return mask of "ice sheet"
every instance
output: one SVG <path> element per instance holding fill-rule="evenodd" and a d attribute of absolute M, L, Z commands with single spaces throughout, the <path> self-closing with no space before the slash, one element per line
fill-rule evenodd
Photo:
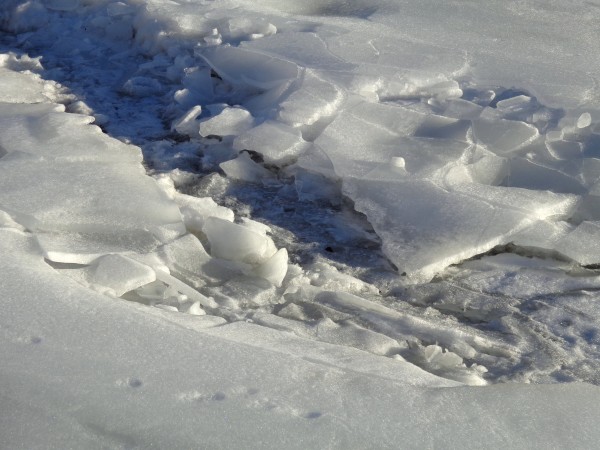
<path fill-rule="evenodd" d="M 145 3 L 61 0 L 24 2 L 10 0 L 0 15 L 6 43 L 43 59 L 12 53 L 0 58 L 4 101 L 44 102 L 36 105 L 0 104 L 1 229 L 20 230 L 52 267 L 35 272 L 55 286 L 43 273 L 81 275 L 81 284 L 146 305 L 170 339 L 147 333 L 161 361 L 174 350 L 176 361 L 190 360 L 186 342 L 206 347 L 195 335 L 180 335 L 164 323 L 195 329 L 237 321 L 213 332 L 228 341 L 235 362 L 205 352 L 245 379 L 255 374 L 244 367 L 277 367 L 295 386 L 282 385 L 278 396 L 236 396 L 236 387 L 221 384 L 205 390 L 186 384 L 195 377 L 182 376 L 185 392 L 161 397 L 160 406 L 175 398 L 222 409 L 206 416 L 211 424 L 231 415 L 245 425 L 257 408 L 265 415 L 275 410 L 322 427 L 309 444 L 348 447 L 335 423 L 364 424 L 345 410 L 330 408 L 340 397 L 326 398 L 329 410 L 296 403 L 283 393 L 314 386 L 314 370 L 294 361 L 294 374 L 269 358 L 252 362 L 248 349 L 315 358 L 326 366 L 397 379 L 399 366 L 405 379 L 453 385 L 430 374 L 475 385 L 502 381 L 545 382 L 586 381 L 598 384 L 597 272 L 598 198 L 598 54 L 596 50 L 598 11 L 584 2 L 469 3 L 409 2 L 276 1 L 170 2 L 150 0 Z M 499 445 L 589 447 L 585 434 L 549 433 L 570 419 L 578 426 L 595 413 L 585 410 L 583 420 L 553 407 L 575 399 L 577 408 L 591 408 L 577 387 L 536 395 L 521 386 L 478 391 L 474 397 L 421 390 L 405 431 L 381 428 L 382 434 L 349 437 L 347 442 L 386 447 L 410 440 L 414 429 L 432 428 L 437 416 L 421 413 L 441 404 L 440 417 L 458 419 L 426 442 L 418 434 L 415 446 L 458 445 Z M 168 444 L 161 427 L 169 420 L 155 426 L 162 431 L 148 438 L 136 436 L 125 445 Z M 118 378 L 116 385 L 132 390 L 158 383 L 130 375 Z M 362 408 L 366 403 L 354 381 L 343 378 L 353 387 L 339 395 Z M 134 141 L 144 148 L 146 166 L 161 186 L 144 176 L 138 148 L 124 143 Z M 243 434 L 246 439 L 279 422 L 271 417 Z M 55 83 L 42 81 L 37 72 L 70 86 L 76 95 L 69 96 Z M 472 423 L 489 423 L 479 442 Z M 515 425 L 510 405 L 528 413 Z M 364 359 L 350 348 L 366 350 L 381 359 Z M 541 436 L 520 425 L 540 422 Z M 474 415 L 463 406 L 483 398 Z M 40 343 L 40 337 L 14 337 L 14 341 Z M 96 434 L 114 438 L 114 424 Z M 19 312 L 36 308 L 18 301 Z M 93 297 L 103 307 L 115 300 Z M 373 424 L 386 428 L 375 413 Z M 61 398 L 74 398 L 66 387 Z"/>

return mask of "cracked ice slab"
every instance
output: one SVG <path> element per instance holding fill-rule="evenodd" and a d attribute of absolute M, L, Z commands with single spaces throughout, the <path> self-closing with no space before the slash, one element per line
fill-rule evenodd
<path fill-rule="evenodd" d="M 185 232 L 178 206 L 161 191 L 153 180 L 146 176 L 142 166 L 140 150 L 104 135 L 97 126 L 91 125 L 92 117 L 64 113 L 64 106 L 49 104 L 4 104 L 0 108 L 0 144 L 3 156 L 0 160 L 0 208 L 29 230 L 37 232 L 39 242 L 48 258 L 60 262 L 87 264 L 103 254 L 115 252 L 146 252 Z"/>
<path fill-rule="evenodd" d="M 235 85 L 246 85 L 261 89 L 269 89 L 274 88 L 289 80 L 297 79 L 300 70 L 298 66 L 291 62 L 254 51 L 233 47 L 211 47 L 198 51 L 200 56 L 223 78 Z"/>
<path fill-rule="evenodd" d="M 497 245 L 509 243 L 514 235 L 539 221 L 553 215 L 567 214 L 577 201 L 573 196 L 514 189 L 492 190 L 486 196 L 486 190 L 470 192 L 471 185 L 464 191 L 448 191 L 427 180 L 385 180 L 351 179 L 344 182 L 345 193 L 354 200 L 356 209 L 365 214 L 383 241 L 382 248 L 387 257 L 397 266 L 400 273 L 405 273 L 413 282 L 425 282 L 448 266 L 489 250 Z M 529 209 L 527 201 L 540 207 Z"/>

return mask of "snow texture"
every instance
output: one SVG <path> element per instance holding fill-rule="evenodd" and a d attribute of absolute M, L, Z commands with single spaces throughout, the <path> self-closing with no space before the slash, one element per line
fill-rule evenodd
<path fill-rule="evenodd" d="M 309 0 L 221 1 L 6 0 L 0 15 L 0 272 L 3 312 L 0 318 L 0 435 L 6 448 L 135 448 L 139 447 L 350 448 L 590 448 L 596 446 L 599 385 L 600 193 L 600 59 L 596 47 L 600 10 L 594 2 L 474 2 Z"/>

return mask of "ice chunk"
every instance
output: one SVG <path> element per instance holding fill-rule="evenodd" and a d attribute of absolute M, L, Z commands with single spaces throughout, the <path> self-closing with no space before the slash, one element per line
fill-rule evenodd
<path fill-rule="evenodd" d="M 482 374 L 488 371 L 485 367 L 474 364 L 468 369 L 460 356 L 437 345 L 430 345 L 419 349 L 422 366 L 433 373 L 448 378 L 457 380 L 469 385 L 476 386 L 483 386 L 488 383 L 482 378 Z"/>
<path fill-rule="evenodd" d="M 516 234 L 511 241 L 517 246 L 538 248 L 549 251 L 554 250 L 557 242 L 568 233 L 573 230 L 573 226 L 563 221 L 554 222 L 544 221 L 537 221 L 523 231 Z"/>
<path fill-rule="evenodd" d="M 201 302 L 194 302 L 187 310 L 186 312 L 191 315 L 200 316 L 206 315 L 206 312 L 201 308 L 200 303 Z"/>
<path fill-rule="evenodd" d="M 589 112 L 586 112 L 581 114 L 577 120 L 576 124 L 577 128 L 581 129 L 586 128 L 590 126 L 592 122 L 592 118 Z"/>
<path fill-rule="evenodd" d="M 86 277 L 94 289 L 103 292 L 108 292 L 118 297 L 122 296 L 126 292 L 152 282 L 156 280 L 155 272 L 149 267 L 123 255 L 113 254 L 109 254 L 94 261 L 90 267 L 86 269 Z"/>
<path fill-rule="evenodd" d="M 509 162 L 510 168 L 510 174 L 507 179 L 507 185 L 512 186 L 540 190 L 548 190 L 560 193 L 566 193 L 583 194 L 585 190 L 580 181 L 576 178 L 553 168 L 544 166 L 525 158 L 511 158 Z"/>
<path fill-rule="evenodd" d="M 6 211 L 18 211 L 20 221 L 29 228 L 48 231 L 71 231 L 104 233 L 111 232 L 116 225 L 123 231 L 144 229 L 151 225 L 159 225 L 180 222 L 181 217 L 177 206 L 160 191 L 153 180 L 145 175 L 141 165 L 126 163 L 121 164 L 80 162 L 61 162 L 49 160 L 11 160 L 7 162 L 4 157 L 3 163 L 0 167 L 0 179 L 2 183 L 0 194 L 0 203 Z M 36 183 L 31 183 L 32 178 L 43 184 L 47 188 L 40 192 Z M 103 173 L 102 177 L 98 177 L 97 173 Z"/>
<path fill-rule="evenodd" d="M 203 306 L 210 308 L 215 308 L 218 306 L 212 298 L 205 296 L 187 284 L 171 275 L 165 271 L 161 270 L 156 270 L 156 278 L 185 295 L 193 302 L 199 302 Z"/>
<path fill-rule="evenodd" d="M 315 332 L 318 339 L 327 342 L 357 348 L 378 355 L 390 355 L 399 351 L 400 347 L 397 341 L 382 334 L 374 332 L 359 326 L 351 322 L 347 322 L 342 324 L 338 324 L 327 318 L 318 322 L 315 327 Z"/>
<path fill-rule="evenodd" d="M 509 119 L 514 119 L 523 120 L 529 115 L 530 115 L 540 107 L 534 99 L 525 95 L 519 95 L 507 99 L 498 101 L 495 108 L 501 113 L 504 118 Z"/>
<path fill-rule="evenodd" d="M 117 163 L 122 162 L 141 163 L 142 156 L 139 148 L 108 137 L 95 125 L 86 126 L 94 120 L 92 116 L 76 114 L 64 114 L 55 104 L 45 107 L 41 104 L 35 105 L 16 105 L 4 105 L 0 114 L 0 144 L 8 153 L 19 152 L 42 156 L 58 160 L 76 162 L 92 161 Z"/>
<path fill-rule="evenodd" d="M 489 150 L 501 156 L 509 154 L 521 148 L 535 139 L 539 134 L 538 130 L 533 126 L 523 122 L 506 120 L 502 119 L 498 120 L 493 120 L 485 118 L 480 118 L 473 121 L 473 134 L 476 142 L 484 146 Z"/>
<path fill-rule="evenodd" d="M 286 248 L 281 248 L 273 256 L 252 270 L 252 274 L 267 280 L 276 286 L 280 287 L 288 269 L 288 254 Z"/>
<path fill-rule="evenodd" d="M 22 226 L 13 220 L 11 216 L 5 212 L 0 210 L 0 228 L 11 228 L 23 231 L 27 230 Z"/>
<path fill-rule="evenodd" d="M 199 276 L 202 272 L 202 267 L 210 261 L 211 257 L 206 251 L 196 236 L 188 234 L 163 246 L 158 250 L 157 255 L 161 258 L 172 273 L 180 278 L 186 279 L 189 276 Z"/>
<path fill-rule="evenodd" d="M 202 111 L 202 107 L 199 105 L 194 106 L 174 122 L 171 129 L 177 131 L 178 133 L 190 136 L 197 136 L 199 132 L 199 122 L 196 120 Z"/>
<path fill-rule="evenodd" d="M 278 31 L 276 27 L 263 18 L 247 17 L 243 17 L 234 17 L 228 20 L 228 29 L 225 33 L 228 38 L 240 39 L 241 38 L 257 39 L 275 34 Z"/>
<path fill-rule="evenodd" d="M 497 245 L 510 242 L 510 237 L 536 220 L 555 215 L 566 214 L 574 207 L 575 198 L 571 196 L 560 196 L 549 193 L 537 193 L 514 190 L 512 196 L 507 189 L 465 184 L 461 192 L 446 191 L 428 181 L 405 181 L 349 180 L 344 185 L 346 194 L 355 201 L 355 208 L 366 215 L 383 242 L 383 251 L 397 267 L 415 281 L 428 281 L 438 272 L 449 265 L 486 251 Z"/>
<path fill-rule="evenodd" d="M 214 100 L 215 79 L 211 76 L 211 72 L 209 68 L 192 67 L 184 69 L 184 75 L 182 81 L 184 88 L 175 92 L 174 97 L 175 101 L 184 107 L 191 107 L 195 105 L 212 103 Z"/>
<path fill-rule="evenodd" d="M 127 94 L 134 97 L 143 97 L 155 95 L 161 92 L 163 88 L 160 82 L 153 78 L 142 76 L 135 76 L 126 81 L 122 88 L 123 93 Z"/>
<path fill-rule="evenodd" d="M 214 257 L 254 264 L 264 262 L 274 254 L 273 245 L 271 239 L 250 229 L 247 227 L 214 217 L 209 217 L 205 222 L 203 229 L 210 243 L 210 253 Z"/>
<path fill-rule="evenodd" d="M 310 70 L 306 70 L 302 79 L 299 84 L 279 105 L 278 119 L 294 127 L 298 127 L 304 125 L 310 126 L 322 118 L 333 115 L 341 105 L 344 98 L 344 92 L 333 83 L 324 79 L 314 72 Z"/>
<path fill-rule="evenodd" d="M 254 121 L 252 116 L 247 110 L 240 107 L 226 107 L 217 115 L 204 120 L 200 121 L 199 128 L 200 135 L 205 137 L 212 136 L 221 136 L 238 135 L 244 132 L 253 126 Z"/>
<path fill-rule="evenodd" d="M 272 89 L 291 79 L 296 79 L 300 73 L 297 65 L 291 62 L 243 48 L 219 46 L 206 48 L 198 50 L 199 55 L 224 79 L 235 85 L 246 85 L 262 89 Z"/>
<path fill-rule="evenodd" d="M 47 9 L 38 1 L 29 1 L 25 2 L 13 1 L 8 3 L 8 5 L 4 4 L 4 9 L 0 15 L 0 27 L 12 32 L 21 33 L 36 30 L 45 26 L 49 22 L 50 15 Z"/>
<path fill-rule="evenodd" d="M 252 150 L 261 154 L 266 162 L 280 165 L 288 163 L 292 161 L 301 153 L 306 150 L 308 144 L 303 140 L 300 132 L 295 129 L 276 121 L 267 121 L 238 136 L 233 143 L 233 147 L 238 150 Z"/>
<path fill-rule="evenodd" d="M 389 164 L 393 157 L 402 157 L 405 161 L 405 168 L 409 173 L 424 177 L 431 176 L 442 167 L 463 157 L 469 148 L 470 144 L 452 139 L 438 139 L 410 136 L 427 120 L 425 116 L 403 108 L 365 105 L 349 111 L 343 111 L 315 142 L 327 155 L 334 165 L 336 174 L 341 177 L 348 176 L 365 176 L 378 167 Z"/>
<path fill-rule="evenodd" d="M 593 265 L 600 264 L 600 242 L 597 237 L 600 236 L 600 222 L 596 221 L 584 221 L 570 233 L 565 236 L 556 243 L 555 249 L 559 252 L 583 265 Z"/>
<path fill-rule="evenodd" d="M 319 287 L 323 290 L 334 291 L 339 291 L 353 293 L 357 295 L 366 294 L 373 295 L 377 294 L 377 288 L 374 286 L 345 273 L 339 271 L 333 266 L 323 262 L 318 262 L 307 267 L 306 275 L 310 280 L 310 285 Z"/>
<path fill-rule="evenodd" d="M 459 119 L 465 119 L 469 120 L 476 119 L 481 113 L 484 108 L 473 102 L 462 99 L 453 99 L 448 100 L 445 108 L 443 114 L 448 117 Z"/>
<path fill-rule="evenodd" d="M 238 157 L 232 160 L 224 162 L 219 165 L 228 177 L 253 183 L 259 183 L 274 177 L 273 173 L 263 167 L 252 160 L 247 152 L 242 152 Z"/>
<path fill-rule="evenodd" d="M 430 77 L 443 73 L 449 74 L 459 71 L 465 64 L 466 56 L 461 48 L 450 48 L 446 45 L 442 46 L 429 44 L 430 40 L 424 37 L 418 41 L 405 35 L 393 33 L 382 33 L 380 29 L 361 28 L 360 32 L 352 32 L 327 36 L 326 40 L 327 48 L 333 53 L 347 62 L 358 64 L 360 71 L 366 72 L 371 68 L 375 68 L 378 75 L 386 69 L 394 75 L 401 73 L 402 75 L 416 73 L 422 78 Z M 379 20 L 384 19 L 384 14 L 379 16 Z M 398 17 L 394 13 L 390 17 Z"/>
<path fill-rule="evenodd" d="M 173 197 L 175 201 L 180 207 L 184 222 L 187 229 L 193 232 L 201 232 L 206 218 L 211 217 L 217 217 L 232 222 L 234 218 L 234 213 L 230 209 L 220 206 L 210 197 L 205 197 L 201 198 L 187 195 L 176 192 Z"/>
<path fill-rule="evenodd" d="M 583 147 L 582 143 L 573 141 L 557 140 L 550 140 L 546 139 L 546 145 L 551 155 L 558 159 L 566 160 L 583 157 Z"/>
<path fill-rule="evenodd" d="M 207 283 L 222 282 L 243 274 L 244 270 L 251 270 L 245 265 L 229 261 L 212 258 L 206 251 L 201 243 L 195 236 L 189 234 L 169 243 L 160 248 L 157 252 L 158 257 L 163 261 L 173 275 L 179 279 L 193 286 L 201 286 Z"/>
<path fill-rule="evenodd" d="M 314 69 L 321 71 L 351 71 L 356 68 L 355 64 L 345 62 L 345 61 L 329 51 L 325 42 L 317 33 L 309 32 L 302 32 L 286 31 L 288 32 L 275 34 L 264 39 L 242 43 L 242 47 L 245 48 L 276 56 L 295 63 L 302 67 Z"/>
<path fill-rule="evenodd" d="M 35 232 L 46 257 L 52 261 L 86 264 L 107 253 L 147 252 L 182 233 L 181 215 L 176 205 L 159 190 L 154 180 L 146 176 L 142 166 L 140 150 L 109 138 L 96 127 L 88 125 L 92 117 L 59 112 L 65 108 L 54 105 L 5 105 L 0 111 L 0 145 L 7 154 L 0 165 L 0 205 L 18 222 L 30 231 Z"/>
<path fill-rule="evenodd" d="M 113 232 L 72 232 L 66 233 L 56 232 L 52 233 L 42 232 L 36 233 L 37 241 L 43 252 L 44 257 L 51 261 L 62 263 L 87 264 L 106 254 L 113 253 L 149 253 L 163 243 L 153 234 L 145 230 L 115 230 Z"/>
<path fill-rule="evenodd" d="M 543 220 L 551 218 L 562 219 L 569 218 L 578 205 L 579 198 L 575 195 L 565 194 L 558 194 L 548 191 L 539 191 L 527 189 L 492 186 L 473 184 L 470 183 L 453 186 L 453 190 L 471 197 L 481 199 L 494 206 L 518 210 L 529 215 L 532 219 L 539 220 Z"/>
<path fill-rule="evenodd" d="M 56 88 L 54 83 L 42 80 L 40 76 L 30 72 L 20 73 L 0 67 L 0 102 L 15 103 L 27 103 L 48 102 L 56 99 Z"/>

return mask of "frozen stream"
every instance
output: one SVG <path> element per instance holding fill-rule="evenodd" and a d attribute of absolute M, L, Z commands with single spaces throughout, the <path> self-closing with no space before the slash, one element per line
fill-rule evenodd
<path fill-rule="evenodd" d="M 67 112 L 91 116 L 107 135 L 142 148 L 146 169 L 180 207 L 188 234 L 161 249 L 139 246 L 169 266 L 171 278 L 131 282 L 126 273 L 122 291 L 105 289 L 107 294 L 180 313 L 219 315 L 229 322 L 245 320 L 312 339 L 359 348 L 383 357 L 405 359 L 441 377 L 473 384 L 513 381 L 544 383 L 580 381 L 600 384 L 599 232 L 600 228 L 600 117 L 597 86 L 598 56 L 588 57 L 598 11 L 593 8 L 575 36 L 528 36 L 528 19 L 536 26 L 557 27 L 553 14 L 575 21 L 576 5 L 556 14 L 549 5 L 532 16 L 533 4 L 491 7 L 491 13 L 513 19 L 514 37 L 488 17 L 469 31 L 459 26 L 482 12 L 450 12 L 445 29 L 431 26 L 440 17 L 425 4 L 404 22 L 395 24 L 406 2 L 309 2 L 302 8 L 291 2 L 264 2 L 261 8 L 246 2 L 125 2 L 52 0 L 15 2 L 0 15 L 2 68 L 33 71 L 60 84 L 52 100 L 66 105 Z M 47 262 L 67 276 L 101 291 L 109 285 L 86 275 L 94 263 L 70 244 L 42 241 L 48 244 Z M 521 54 L 513 54 L 515 42 L 526 37 L 532 46 Z M 485 37 L 478 44 L 467 44 L 479 33 Z M 193 251 L 204 252 L 201 263 Z"/>

